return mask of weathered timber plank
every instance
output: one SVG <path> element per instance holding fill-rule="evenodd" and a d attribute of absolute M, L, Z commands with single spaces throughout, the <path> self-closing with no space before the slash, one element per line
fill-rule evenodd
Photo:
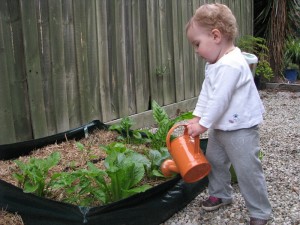
<path fill-rule="evenodd" d="M 65 68 L 65 72 L 67 87 L 67 91 L 66 89 L 68 112 L 69 117 L 68 119 L 70 127 L 71 128 L 77 127 L 82 124 L 80 105 L 80 97 L 78 80 L 78 76 L 76 60 L 75 35 L 74 21 L 73 4 L 73 0 L 64 0 L 62 3 L 63 26 L 64 52 Z"/>
<path fill-rule="evenodd" d="M 110 38 L 108 32 L 108 25 L 107 0 L 101 1 L 96 1 L 96 10 L 97 22 L 98 50 L 98 54 L 99 76 L 99 93 L 100 97 L 101 107 L 99 114 L 99 118 L 101 118 L 103 122 L 109 121 L 116 118 L 112 115 L 111 98 L 111 92 L 110 79 L 111 79 L 109 67 L 109 43 L 108 39 Z"/>
<path fill-rule="evenodd" d="M 150 89 L 150 85 L 148 67 L 147 62 L 148 64 L 148 48 L 146 48 L 147 44 L 147 21 L 145 16 L 146 14 L 146 1 L 140 0 L 133 0 L 132 7 L 132 29 L 133 51 L 133 55 L 134 73 L 133 73 L 135 85 L 136 111 L 138 113 L 143 112 L 149 109 Z"/>
<path fill-rule="evenodd" d="M 6 41 L 10 39 L 9 24 L 10 16 L 9 18 L 7 2 L 3 2 L 0 6 L 0 72 L 1 76 L 0 89 L 0 122 L 1 126 L 0 135 L 0 143 L 10 143 L 15 141 L 14 122 L 13 117 L 11 97 L 10 90 L 9 73 L 8 66 L 9 61 L 11 61 L 13 57 L 11 47 Z"/>
<path fill-rule="evenodd" d="M 48 135 L 48 129 L 45 111 L 43 84 L 41 66 L 40 57 L 39 53 L 40 53 L 38 36 L 38 32 L 35 0 L 29 0 L 27 1 L 20 1 L 21 5 L 22 24 L 24 39 L 24 51 L 25 55 L 26 71 L 28 86 L 29 101 L 33 131 L 34 138 L 44 137 Z"/>
<path fill-rule="evenodd" d="M 70 127 L 69 122 L 69 118 L 67 96 L 67 83 L 65 71 L 64 58 L 64 49 L 63 32 L 63 28 L 62 7 L 61 0 L 54 1 L 49 1 L 49 19 L 51 51 L 52 72 L 53 94 L 54 109 L 53 109 L 55 116 L 55 120 L 57 131 L 57 133 L 62 132 L 66 130 Z"/>
<path fill-rule="evenodd" d="M 182 24 L 182 15 L 180 5 L 181 0 L 177 0 L 172 2 L 173 29 L 173 33 L 172 37 L 173 37 L 174 59 L 174 75 L 175 83 L 173 89 L 174 87 L 176 91 L 175 93 L 176 97 L 175 101 L 178 102 L 184 100 L 184 83 L 183 62 L 183 53 L 182 49 L 183 43 L 183 35 L 181 35 L 185 32 L 184 27 Z"/>

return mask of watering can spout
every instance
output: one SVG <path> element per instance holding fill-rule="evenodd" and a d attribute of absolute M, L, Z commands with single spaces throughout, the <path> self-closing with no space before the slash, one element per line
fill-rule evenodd
<path fill-rule="evenodd" d="M 170 159 L 168 159 L 164 161 L 161 166 L 161 170 L 163 174 L 165 177 L 169 177 L 173 175 L 173 173 L 180 173 L 180 172 L 177 167 L 174 161 Z"/>
<path fill-rule="evenodd" d="M 173 160 L 169 159 L 164 161 L 161 166 L 161 170 L 164 176 L 168 177 L 175 173 L 180 173 L 182 177 L 185 182 L 190 183 L 195 182 L 207 176 L 211 169 L 211 167 L 200 148 L 199 136 L 192 140 L 188 134 L 187 125 L 178 124 L 172 127 L 169 131 L 166 138 L 166 143 Z M 171 141 L 170 140 L 171 135 L 175 129 L 180 126 L 185 126 L 184 135 L 178 137 Z"/>

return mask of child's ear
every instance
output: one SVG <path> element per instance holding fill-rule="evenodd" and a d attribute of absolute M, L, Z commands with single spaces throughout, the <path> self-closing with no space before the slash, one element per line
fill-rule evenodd
<path fill-rule="evenodd" d="M 221 32 L 217 29 L 214 29 L 210 32 L 212 32 L 213 39 L 218 43 L 221 41 L 222 36 Z"/>

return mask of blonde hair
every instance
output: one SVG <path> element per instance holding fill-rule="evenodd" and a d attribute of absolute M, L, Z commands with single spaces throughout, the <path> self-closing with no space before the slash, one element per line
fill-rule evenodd
<path fill-rule="evenodd" d="M 226 37 L 230 40 L 234 40 L 236 37 L 238 33 L 237 24 L 236 19 L 231 10 L 226 5 L 217 3 L 212 3 L 214 4 L 205 4 L 199 7 L 196 11 L 194 15 L 190 20 L 186 26 L 186 32 L 190 27 L 193 22 L 197 25 L 204 27 L 210 30 L 217 29 Z"/>

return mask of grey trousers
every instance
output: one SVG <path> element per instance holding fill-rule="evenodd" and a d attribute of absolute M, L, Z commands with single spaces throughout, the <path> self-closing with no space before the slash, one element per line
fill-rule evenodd
<path fill-rule="evenodd" d="M 206 156 L 212 167 L 212 169 L 208 177 L 209 181 L 208 191 L 210 196 L 221 198 L 224 203 L 230 203 L 232 199 L 231 175 L 229 171 L 230 165 L 232 164 L 236 173 L 240 190 L 250 214 L 250 217 L 253 217 L 263 219 L 270 219 L 272 210 L 268 199 L 265 179 L 260 161 L 258 157 L 259 149 L 259 135 L 258 126 L 250 128 L 232 131 L 212 130 L 209 131 L 209 135 Z"/>

